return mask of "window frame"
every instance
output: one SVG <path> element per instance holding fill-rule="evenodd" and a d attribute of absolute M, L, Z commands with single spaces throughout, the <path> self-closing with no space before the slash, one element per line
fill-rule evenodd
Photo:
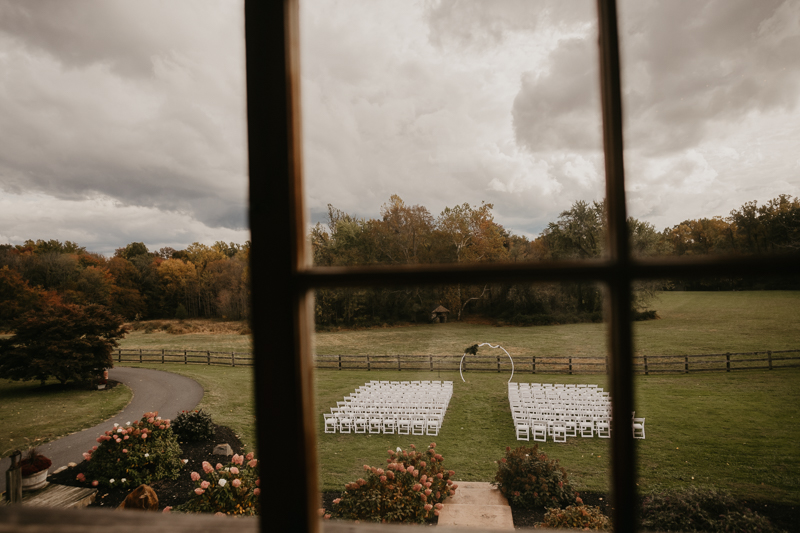
<path fill-rule="evenodd" d="M 608 287 L 607 309 L 614 438 L 610 439 L 613 501 L 615 531 L 636 531 L 636 454 L 627 414 L 633 410 L 632 331 L 630 316 L 631 286 L 635 279 L 696 278 L 711 276 L 795 275 L 800 253 L 765 258 L 733 256 L 631 259 L 626 228 L 620 71 L 615 0 L 597 0 L 609 250 L 604 260 L 577 262 L 316 268 L 310 265 L 302 193 L 298 0 L 245 0 L 245 21 L 250 198 L 252 317 L 258 456 L 262 463 L 262 520 L 238 519 L 233 526 L 243 532 L 320 531 L 316 427 L 311 340 L 314 332 L 312 290 L 320 287 L 480 283 L 496 280 L 537 282 L 558 281 L 596 281 Z M 120 531 L 213 531 L 229 525 L 209 516 L 137 514 L 136 521 L 120 520 L 119 515 L 101 511 L 56 510 L 11 506 L 0 508 L 0 533 L 15 531 L 107 531 L 110 526 Z M 327 531 L 352 531 L 354 525 L 324 524 Z M 358 528 L 364 532 L 389 530 L 381 525 L 365 525 Z"/>
<path fill-rule="evenodd" d="M 463 264 L 412 266 L 314 267 L 310 264 L 304 218 L 300 121 L 300 72 L 298 62 L 298 0 L 245 0 L 248 100 L 253 287 L 253 327 L 256 389 L 259 446 L 262 459 L 267 458 L 273 421 L 290 431 L 289 449 L 282 457 L 275 476 L 282 481 L 267 493 L 267 501 L 275 502 L 292 518 L 281 525 L 287 528 L 315 532 L 320 530 L 318 486 L 311 341 L 313 326 L 311 291 L 324 287 L 482 283 L 498 279 L 534 282 L 551 281 L 596 281 L 608 287 L 607 309 L 614 439 L 611 443 L 612 488 L 615 500 L 613 521 L 616 531 L 636 531 L 636 449 L 629 428 L 629 413 L 633 411 L 633 354 L 630 304 L 633 280 L 730 274 L 744 275 L 789 273 L 797 257 L 780 257 L 765 263 L 759 258 L 728 257 L 634 260 L 629 251 L 624 180 L 621 85 L 616 1 L 597 0 L 600 59 L 600 74 L 609 244 L 607 258 L 598 261 L 506 264 Z M 256 266 L 273 263 L 278 260 L 278 273 L 271 278 L 259 277 Z M 269 353 L 287 354 L 283 357 L 269 357 Z M 262 532 L 270 529 L 262 521 Z"/>

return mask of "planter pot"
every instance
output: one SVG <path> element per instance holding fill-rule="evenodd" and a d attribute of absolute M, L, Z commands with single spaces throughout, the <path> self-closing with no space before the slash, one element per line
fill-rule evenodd
<path fill-rule="evenodd" d="M 46 479 L 48 474 L 48 469 L 46 469 L 31 475 L 22 477 L 22 490 L 25 491 L 37 490 L 44 487 L 47 483 Z"/>
<path fill-rule="evenodd" d="M 102 390 L 106 388 L 106 385 L 104 384 L 98 384 L 97 387 L 98 390 Z"/>

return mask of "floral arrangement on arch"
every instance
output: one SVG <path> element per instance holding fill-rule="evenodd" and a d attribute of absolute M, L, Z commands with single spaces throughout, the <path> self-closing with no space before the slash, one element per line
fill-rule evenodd
<path fill-rule="evenodd" d="M 259 472 L 259 461 L 254 457 L 252 452 L 245 456 L 234 454 L 230 463 L 225 466 L 218 462 L 215 467 L 206 461 L 202 462 L 203 472 L 191 472 L 191 478 L 197 484 L 191 500 L 175 509 L 179 511 L 188 512 L 200 512 L 230 515 L 257 515 L 259 510 L 260 481 Z"/>
<path fill-rule="evenodd" d="M 180 458 L 181 452 L 177 439 L 170 427 L 170 420 L 161 418 L 157 412 L 148 412 L 138 421 L 128 422 L 124 425 L 116 424 L 97 439 L 98 444 L 82 455 L 87 462 L 86 474 L 77 474 L 78 481 L 87 482 L 94 486 L 102 486 L 117 487 L 121 485 L 135 487 L 141 484 L 148 484 L 161 479 L 176 479 L 185 462 Z"/>

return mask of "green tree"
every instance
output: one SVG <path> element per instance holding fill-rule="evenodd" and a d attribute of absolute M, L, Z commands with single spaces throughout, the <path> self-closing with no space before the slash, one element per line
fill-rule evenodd
<path fill-rule="evenodd" d="M 69 381 L 85 381 L 100 377 L 103 371 L 113 366 L 112 351 L 126 332 L 120 316 L 112 314 L 106 307 L 95 305 L 82 306 L 67 304 L 49 306 L 37 312 L 28 312 L 13 323 L 14 336 L 0 341 L 0 375 L 11 380 L 39 380 L 43 384 L 48 377 L 53 376 L 63 384 Z"/>

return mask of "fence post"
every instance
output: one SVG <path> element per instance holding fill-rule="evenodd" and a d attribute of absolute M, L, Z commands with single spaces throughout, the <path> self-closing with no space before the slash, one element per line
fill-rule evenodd
<path fill-rule="evenodd" d="M 342 368 L 342 364 L 341 355 L 338 355 L 338 370 L 341 370 Z"/>
<path fill-rule="evenodd" d="M 647 356 L 643 356 L 644 364 L 644 369 L 645 375 L 649 375 L 648 364 L 647 360 Z"/>
<path fill-rule="evenodd" d="M 161 363 L 164 364 L 165 360 L 165 349 L 162 348 L 162 359 Z"/>
<path fill-rule="evenodd" d="M 572 369 L 573 371 L 572 362 L 572 358 L 570 355 L 569 360 L 569 374 L 572 375 Z"/>
<path fill-rule="evenodd" d="M 532 373 L 535 374 L 536 372 L 536 357 L 534 356 L 532 356 Z"/>
<path fill-rule="evenodd" d="M 139 352 L 139 362 L 142 363 L 142 350 L 140 347 Z"/>
<path fill-rule="evenodd" d="M 121 362 L 121 349 L 119 349 L 118 352 L 118 362 L 122 363 Z"/>
<path fill-rule="evenodd" d="M 433 369 L 432 354 L 429 354 L 429 362 L 430 370 L 432 373 Z"/>
<path fill-rule="evenodd" d="M 188 364 L 187 352 L 188 351 L 184 350 L 184 363 L 187 364 Z"/>
<path fill-rule="evenodd" d="M 772 362 L 772 351 L 767 351 L 768 359 L 769 370 L 771 370 L 773 369 Z"/>
<path fill-rule="evenodd" d="M 371 366 L 370 359 L 369 355 L 366 355 L 367 366 L 367 370 L 370 371 L 371 371 Z"/>
<path fill-rule="evenodd" d="M 401 371 L 401 367 L 400 356 L 398 353 L 397 358 L 398 372 Z"/>
<path fill-rule="evenodd" d="M 689 359 L 687 354 L 685 357 L 685 373 L 689 373 Z"/>
<path fill-rule="evenodd" d="M 235 361 L 235 353 L 233 352 L 231 352 L 231 363 L 232 367 L 234 367 L 236 366 Z"/>
<path fill-rule="evenodd" d="M 211 365 L 211 362 L 210 351 L 207 351 L 207 364 L 210 365 Z"/>
<path fill-rule="evenodd" d="M 726 353 L 726 372 L 730 372 L 730 353 Z"/>
<path fill-rule="evenodd" d="M 497 372 L 500 373 L 500 357 L 498 356 L 496 356 L 497 366 Z"/>
<path fill-rule="evenodd" d="M 605 371 L 607 375 L 609 371 L 608 364 L 608 356 L 606 355 L 604 359 L 605 363 Z"/>

